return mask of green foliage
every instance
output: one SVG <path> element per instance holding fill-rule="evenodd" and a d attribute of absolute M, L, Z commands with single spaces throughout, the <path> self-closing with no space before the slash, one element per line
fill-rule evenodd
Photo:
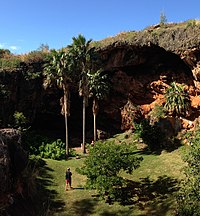
<path fill-rule="evenodd" d="M 24 78 L 27 80 L 33 80 L 41 77 L 42 76 L 42 72 L 40 71 L 36 72 L 31 68 L 29 68 L 26 72 L 22 73 L 24 74 Z"/>
<path fill-rule="evenodd" d="M 147 119 L 144 119 L 140 124 L 136 124 L 135 122 L 135 132 L 138 138 L 142 138 L 143 142 L 147 144 L 149 149 L 150 150 L 152 151 L 159 150 L 166 147 L 165 144 L 165 137 L 163 133 L 159 127 L 158 128 L 157 124 L 151 125 Z"/>
<path fill-rule="evenodd" d="M 160 106 L 156 104 L 153 109 L 149 112 L 149 115 L 152 123 L 153 121 L 154 123 L 159 121 L 160 119 L 164 118 L 166 114 L 164 109 L 163 106 Z"/>
<path fill-rule="evenodd" d="M 109 93 L 110 85 L 109 83 L 107 74 L 105 74 L 103 75 L 101 70 L 96 71 L 98 72 L 90 73 L 92 72 L 88 73 L 87 72 L 88 80 L 90 96 L 93 97 L 97 98 L 97 100 L 101 100 L 105 98 L 108 94 Z"/>
<path fill-rule="evenodd" d="M 196 216 L 200 215 L 200 162 L 200 129 L 197 129 L 189 141 L 189 148 L 185 155 L 184 159 L 187 164 L 185 171 L 186 178 L 182 184 L 181 183 L 181 188 L 177 198 L 178 206 L 178 215 L 183 216 Z"/>
<path fill-rule="evenodd" d="M 73 71 L 71 69 L 71 65 L 70 58 L 68 54 L 65 50 L 55 51 L 57 50 L 52 50 L 48 58 L 48 62 L 45 65 L 44 70 L 44 74 L 45 78 L 44 85 L 46 87 L 53 85 L 51 84 L 56 84 L 58 87 L 62 89 L 64 84 L 70 83 Z"/>
<path fill-rule="evenodd" d="M 57 139 L 57 140 L 51 143 L 44 144 L 44 142 L 39 148 L 39 152 L 41 153 L 39 153 L 42 158 L 48 158 L 57 160 L 61 159 L 65 159 L 66 155 L 65 147 L 65 143 L 63 143 L 61 139 Z"/>
<path fill-rule="evenodd" d="M 186 115 L 190 108 L 191 104 L 190 98 L 188 92 L 185 91 L 184 88 L 183 84 L 181 85 L 176 84 L 176 82 L 172 82 L 170 87 L 167 89 L 165 94 L 166 102 L 164 106 L 164 107 L 169 113 L 170 114 L 175 116 Z"/>
<path fill-rule="evenodd" d="M 0 85 L 0 100 L 4 100 L 8 98 L 10 94 L 10 91 L 6 89 L 5 85 L 1 84 Z"/>
<path fill-rule="evenodd" d="M 9 56 L 9 58 L 0 58 L 0 69 L 13 69 L 20 68 L 21 62 L 20 58 L 16 56 L 12 55 L 13 56 Z"/>
<path fill-rule="evenodd" d="M 195 27 L 196 25 L 196 20 L 191 19 L 186 22 L 187 23 L 187 27 Z"/>
<path fill-rule="evenodd" d="M 132 146 L 125 143 L 117 144 L 115 142 L 109 141 L 104 142 L 96 141 L 94 147 L 89 147 L 89 156 L 85 159 L 83 167 L 77 170 L 80 174 L 88 176 L 87 177 L 86 187 L 96 189 L 100 194 L 103 198 L 107 193 L 111 199 L 116 200 L 119 194 L 118 193 L 121 188 L 126 185 L 126 181 L 120 174 L 121 171 L 124 171 L 129 174 L 133 172 L 133 170 L 138 168 L 143 158 L 134 156 Z"/>
<path fill-rule="evenodd" d="M 14 117 L 14 121 L 15 127 L 16 128 L 20 130 L 26 129 L 25 128 L 28 121 L 27 120 L 27 119 L 22 112 L 18 112 L 16 111 L 13 116 Z"/>

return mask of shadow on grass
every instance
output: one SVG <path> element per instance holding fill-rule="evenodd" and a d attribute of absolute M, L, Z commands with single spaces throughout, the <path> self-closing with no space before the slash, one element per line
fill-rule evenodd
<path fill-rule="evenodd" d="M 41 168 L 39 176 L 40 176 L 37 180 L 37 189 L 38 193 L 36 197 L 36 202 L 35 204 L 39 206 L 37 210 L 39 215 L 43 216 L 44 215 L 48 215 L 52 213 L 50 212 L 62 212 L 62 211 L 64 207 L 64 202 L 60 199 L 58 199 L 58 193 L 54 190 L 49 189 L 48 187 L 56 184 L 52 181 L 53 178 L 51 174 L 54 170 L 51 169 L 46 166 L 45 166 Z"/>
<path fill-rule="evenodd" d="M 7 211 L 9 215 L 18 216 L 45 216 L 52 212 L 56 210 L 56 212 L 62 211 L 64 204 L 62 200 L 59 200 L 55 198 L 58 196 L 56 191 L 48 189 L 48 185 L 49 186 L 54 184 L 52 180 L 53 179 L 50 173 L 50 172 L 54 171 L 46 167 L 45 163 L 43 163 L 39 169 L 39 177 L 38 174 L 38 168 L 36 168 L 36 172 L 32 174 L 30 173 L 29 179 L 25 179 L 24 187 L 25 189 L 22 194 L 18 193 L 17 193 L 13 195 L 13 204 L 9 207 L 8 211 Z"/>
<path fill-rule="evenodd" d="M 141 182 L 130 181 L 132 180 L 127 180 L 127 186 L 121 189 L 121 196 L 118 200 L 121 204 L 122 205 L 132 205 L 137 206 L 141 211 L 145 210 L 145 215 L 164 215 L 170 210 L 173 203 L 173 194 L 179 189 L 178 184 L 178 180 L 174 178 L 165 175 L 163 176 L 159 176 L 157 180 L 156 181 L 150 180 L 150 178 L 149 177 L 145 178 L 141 178 Z"/>
<path fill-rule="evenodd" d="M 96 215 L 103 216 L 114 216 L 118 215 L 129 216 L 132 211 L 132 209 L 127 209 L 113 210 L 115 209 L 110 210 L 110 211 L 106 209 L 107 210 L 102 209 L 98 210 L 100 212 L 96 212 L 96 206 L 100 205 L 98 204 L 99 200 L 97 197 L 99 196 L 94 196 L 97 198 L 89 199 L 84 199 L 77 201 L 76 200 L 73 204 L 73 214 L 71 211 L 71 215 L 84 216 L 88 216 L 96 213 Z"/>
<path fill-rule="evenodd" d="M 81 199 L 83 200 L 75 201 L 73 204 L 73 210 L 74 214 L 73 215 L 83 216 L 90 215 L 94 212 L 95 206 L 98 205 L 98 200 L 96 199 Z"/>
<path fill-rule="evenodd" d="M 145 178 L 141 178 L 141 181 L 137 182 L 129 180 L 127 180 L 127 186 L 123 188 L 116 190 L 117 199 L 116 201 L 120 203 L 121 206 L 128 206 L 125 208 L 121 208 L 119 211 L 114 208 L 101 209 L 98 215 L 103 216 L 108 216 L 121 215 L 125 216 L 134 215 L 134 211 L 137 209 L 141 211 L 140 216 L 151 215 L 158 216 L 162 215 L 166 215 L 168 211 L 173 209 L 173 201 L 174 203 L 173 195 L 178 189 L 178 180 L 167 176 L 161 176 L 156 180 L 151 180 L 149 177 Z M 100 200 L 97 194 L 90 199 L 82 199 L 73 203 L 73 215 L 85 216 L 90 215 L 96 213 L 97 209 L 94 207 L 99 205 L 98 203 Z M 115 203 L 113 202 L 109 203 L 109 205 Z"/>

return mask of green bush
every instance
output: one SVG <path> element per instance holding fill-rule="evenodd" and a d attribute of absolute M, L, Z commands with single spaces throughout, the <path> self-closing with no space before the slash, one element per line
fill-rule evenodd
<path fill-rule="evenodd" d="M 14 118 L 15 128 L 19 129 L 20 130 L 26 129 L 25 128 L 28 121 L 27 119 L 22 112 L 18 112 L 16 111 L 13 116 Z"/>
<path fill-rule="evenodd" d="M 165 111 L 163 106 L 160 106 L 156 104 L 153 109 L 149 112 L 150 122 L 154 123 L 159 121 L 161 119 L 165 117 L 166 115 Z"/>
<path fill-rule="evenodd" d="M 126 181 L 120 174 L 122 170 L 128 173 L 132 173 L 134 169 L 138 168 L 143 158 L 141 157 L 136 157 L 133 153 L 133 149 L 132 145 L 129 145 L 125 143 L 117 144 L 115 142 L 109 141 L 104 142 L 96 141 L 94 147 L 89 147 L 89 156 L 85 159 L 83 167 L 76 169 L 81 174 L 87 176 L 86 188 L 96 189 L 102 197 L 109 195 L 110 199 L 115 200 L 119 199 L 119 194 L 122 190 L 120 189 L 126 185 Z"/>
<path fill-rule="evenodd" d="M 139 124 L 135 124 L 135 132 L 138 138 L 142 138 L 143 142 L 148 145 L 149 150 L 153 151 L 161 149 L 166 147 L 165 144 L 165 136 L 161 130 L 156 124 L 154 125 L 150 125 L 149 121 L 146 119 L 145 119 Z"/>
<path fill-rule="evenodd" d="M 200 215 L 200 129 L 196 130 L 193 135 L 189 141 L 189 148 L 184 157 L 184 159 L 187 164 L 185 171 L 186 179 L 182 182 L 179 193 L 177 198 L 178 206 L 178 215 L 181 216 L 196 216 Z"/>
<path fill-rule="evenodd" d="M 66 157 L 65 143 L 62 142 L 61 139 L 57 139 L 57 140 L 51 143 L 46 143 L 48 144 L 43 143 L 39 148 L 40 156 L 43 158 L 49 158 L 57 160 L 60 159 L 65 159 Z"/>

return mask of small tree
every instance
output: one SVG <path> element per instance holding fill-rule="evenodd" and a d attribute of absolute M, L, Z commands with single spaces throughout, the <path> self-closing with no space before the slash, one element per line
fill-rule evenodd
<path fill-rule="evenodd" d="M 167 21 L 166 14 L 165 16 L 164 12 L 161 12 L 160 15 L 160 25 L 164 25 Z"/>
<path fill-rule="evenodd" d="M 98 113 L 99 107 L 99 100 L 101 100 L 105 98 L 108 95 L 110 86 L 109 84 L 107 75 L 102 75 L 101 70 L 96 71 L 98 72 L 93 73 L 89 73 L 87 74 L 88 78 L 89 90 L 90 94 L 89 96 L 93 98 L 93 104 L 92 108 L 94 121 L 94 141 L 96 141 L 97 136 L 96 119 Z"/>
<path fill-rule="evenodd" d="M 132 146 L 125 143 L 120 144 L 120 145 L 110 141 L 103 142 L 97 141 L 94 146 L 89 148 L 90 153 L 89 156 L 85 159 L 83 167 L 77 170 L 80 174 L 86 175 L 87 177 L 86 187 L 96 189 L 103 197 L 107 194 L 109 194 L 110 198 L 114 200 L 118 199 L 117 195 L 122 187 L 126 186 L 126 182 L 124 178 L 120 175 L 120 171 L 124 171 L 128 173 L 132 173 L 134 169 L 138 168 L 140 165 L 141 160 L 142 162 L 142 157 L 138 157 L 134 156 Z"/>
<path fill-rule="evenodd" d="M 44 86 L 46 87 L 52 84 L 53 83 L 63 90 L 63 100 L 61 113 L 64 114 L 65 118 L 65 122 L 66 142 L 66 157 L 68 157 L 69 153 L 69 148 L 68 127 L 68 116 L 70 116 L 70 88 L 72 80 L 72 72 L 70 55 L 66 52 L 64 50 L 58 51 L 53 50 L 51 54 L 49 63 L 47 63 L 44 69 L 44 73 L 45 77 Z"/>

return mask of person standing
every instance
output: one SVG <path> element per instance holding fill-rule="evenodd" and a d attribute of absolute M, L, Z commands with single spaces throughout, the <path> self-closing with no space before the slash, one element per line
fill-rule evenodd
<path fill-rule="evenodd" d="M 71 178 L 72 174 L 70 170 L 70 168 L 67 168 L 66 173 L 66 183 L 65 190 L 69 189 L 68 188 L 68 184 L 71 190 L 72 188 L 71 184 L 72 180 L 72 176 Z"/>

